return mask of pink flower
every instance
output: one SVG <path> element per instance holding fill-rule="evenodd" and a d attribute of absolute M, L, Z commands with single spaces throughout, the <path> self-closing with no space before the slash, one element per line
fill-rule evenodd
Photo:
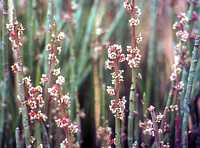
<path fill-rule="evenodd" d="M 126 102 L 125 97 L 120 98 L 122 99 L 117 99 L 111 100 L 111 105 L 109 107 L 111 111 L 114 115 L 115 117 L 120 119 L 123 120 L 124 116 L 125 104 Z"/>
<path fill-rule="evenodd" d="M 189 33 L 186 31 L 178 31 L 176 34 L 177 37 L 180 38 L 181 41 L 186 42 L 187 41 L 189 37 Z"/>
<path fill-rule="evenodd" d="M 15 73 L 20 72 L 22 71 L 21 67 L 19 63 L 16 63 L 11 66 L 11 70 Z"/>
<path fill-rule="evenodd" d="M 137 47 L 135 48 L 130 47 L 132 46 L 127 46 L 127 51 L 128 53 L 126 59 L 130 68 L 138 68 L 141 60 L 141 56 L 140 51 Z"/>
<path fill-rule="evenodd" d="M 60 88 L 59 86 L 55 84 L 55 86 L 54 84 L 52 88 L 48 88 L 48 92 L 50 95 L 50 96 L 54 97 L 58 97 Z"/>
<path fill-rule="evenodd" d="M 130 12 L 133 11 L 133 6 L 127 1 L 129 0 L 125 0 L 123 4 L 124 8 L 128 11 Z"/>
<path fill-rule="evenodd" d="M 61 117 L 63 118 L 59 118 L 55 120 L 57 126 L 61 128 L 66 127 L 70 124 L 70 119 L 66 117 Z"/>
<path fill-rule="evenodd" d="M 129 21 L 129 25 L 132 26 L 136 26 L 140 24 L 140 20 L 137 18 L 131 18 Z"/>
<path fill-rule="evenodd" d="M 65 78 L 64 77 L 60 75 L 60 77 L 59 75 L 56 81 L 56 84 L 58 84 L 62 86 L 65 82 Z"/>
<path fill-rule="evenodd" d="M 152 112 L 153 111 L 155 110 L 155 107 L 151 105 L 148 109 L 148 111 Z"/>
<path fill-rule="evenodd" d="M 70 98 L 68 94 L 65 94 L 67 95 L 63 95 L 60 99 L 56 100 L 58 101 L 58 105 L 61 105 L 63 104 L 67 107 L 65 108 L 69 108 L 71 103 L 70 100 Z"/>
<path fill-rule="evenodd" d="M 113 87 L 111 86 L 107 86 L 107 90 L 106 88 L 108 94 L 111 96 L 114 96 L 115 95 L 115 91 Z"/>

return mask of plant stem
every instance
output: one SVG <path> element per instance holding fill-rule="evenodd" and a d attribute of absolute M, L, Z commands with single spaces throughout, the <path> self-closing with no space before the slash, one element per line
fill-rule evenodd
<path fill-rule="evenodd" d="M 200 44 L 199 38 L 196 38 L 193 51 L 192 52 L 192 60 L 189 72 L 187 85 L 185 94 L 184 99 L 183 105 L 184 107 L 183 121 L 181 122 L 183 123 L 182 130 L 182 142 L 183 148 L 187 148 L 188 146 L 188 142 L 187 144 L 188 138 L 188 134 L 187 130 L 188 124 L 189 108 L 189 106 L 188 106 L 190 102 L 191 96 L 192 86 L 195 72 L 197 63 L 198 61 L 198 54 L 199 42 Z"/>
<path fill-rule="evenodd" d="M 30 72 L 32 72 L 33 56 L 34 56 L 33 53 L 33 49 L 34 51 L 33 46 L 33 0 L 28 0 L 27 3 L 28 7 L 27 12 L 27 17 L 26 21 L 27 25 L 27 33 L 28 41 L 27 39 L 28 44 L 27 48 L 28 46 L 28 48 L 25 54 L 25 57 L 29 58 L 27 59 L 28 63 L 28 67 L 30 68 Z"/>
<path fill-rule="evenodd" d="M 20 131 L 18 126 L 15 131 L 16 144 L 16 148 L 21 148 L 20 139 Z"/>
<path fill-rule="evenodd" d="M 156 48 L 156 37 L 157 21 L 157 10 L 158 0 L 151 0 L 151 25 L 150 23 L 151 28 L 149 44 L 148 55 L 147 63 L 148 63 L 147 71 L 147 75 L 146 92 L 145 104 L 148 106 L 145 106 L 145 111 L 147 108 L 150 104 L 150 98 L 152 98 L 153 91 L 152 87 L 153 79 L 153 74 L 155 62 Z"/>
<path fill-rule="evenodd" d="M 99 77 L 98 68 L 98 59 L 95 59 L 94 57 L 93 62 L 93 78 L 94 88 L 95 104 L 95 118 L 96 128 L 98 128 L 100 123 L 100 105 L 101 107 L 100 103 L 101 93 L 102 89 L 101 91 L 101 86 Z"/>
<path fill-rule="evenodd" d="M 120 119 L 116 118 L 115 119 L 115 133 L 116 145 L 115 143 L 116 148 L 121 148 L 120 143 L 121 145 L 120 140 L 121 142 L 120 138 L 121 140 L 120 135 L 121 131 L 119 130 L 121 129 L 120 126 Z"/>
<path fill-rule="evenodd" d="M 17 49 L 18 54 L 13 53 L 14 62 L 19 63 L 20 63 L 20 72 L 17 72 L 16 75 L 16 93 L 17 99 L 19 99 L 21 103 L 23 103 L 25 99 L 24 93 L 23 76 L 23 60 L 22 53 L 21 49 Z M 22 105 L 21 107 L 22 119 L 23 126 L 24 130 L 24 134 L 25 142 L 26 146 L 28 147 L 30 143 L 30 134 L 29 125 L 27 109 L 25 105 Z M 8 0 L 8 7 L 9 23 L 12 24 L 13 24 L 14 20 L 14 5 L 12 0 Z"/>
<path fill-rule="evenodd" d="M 133 137 L 134 133 L 133 135 L 134 129 L 134 124 L 133 126 L 134 120 L 134 116 L 133 118 L 134 112 L 134 106 L 135 90 L 135 85 L 136 87 L 135 78 L 135 73 L 133 69 L 132 70 L 132 81 L 130 90 L 129 101 L 129 109 L 128 124 L 128 144 L 129 148 L 132 148 L 133 142 Z"/>
<path fill-rule="evenodd" d="M 154 110 L 150 112 L 152 118 L 154 133 L 155 131 L 155 138 L 156 146 L 157 148 L 161 148 L 161 140 L 160 142 L 161 138 L 160 140 L 160 135 L 158 131 L 158 125 L 156 121 L 156 115 Z"/>
<path fill-rule="evenodd" d="M 1 72 L 0 84 L 2 88 L 1 97 L 0 117 L 0 146 L 2 146 L 3 140 L 3 136 L 5 121 L 6 108 L 7 106 L 8 93 L 6 93 L 8 89 L 9 72 L 8 67 L 8 44 L 7 46 L 6 24 L 7 20 L 5 14 L 7 13 L 5 13 L 7 9 L 7 3 L 5 0 L 3 3 L 3 8 L 2 25 L 2 36 L 1 34 L 2 46 L 0 48 L 0 53 L 1 65 L 0 72 Z"/>

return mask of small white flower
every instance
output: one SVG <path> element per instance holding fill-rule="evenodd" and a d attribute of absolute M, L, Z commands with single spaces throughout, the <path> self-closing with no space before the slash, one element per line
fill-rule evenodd
<path fill-rule="evenodd" d="M 129 21 L 129 25 L 132 26 L 136 26 L 140 24 L 140 20 L 137 18 L 131 18 Z"/>
<path fill-rule="evenodd" d="M 65 82 L 65 78 L 64 77 L 60 75 L 60 77 L 59 75 L 56 81 L 56 84 L 63 85 Z"/>
<path fill-rule="evenodd" d="M 115 95 L 115 91 L 113 87 L 111 86 L 107 86 L 107 90 L 106 88 L 107 93 L 111 96 L 114 96 Z"/>

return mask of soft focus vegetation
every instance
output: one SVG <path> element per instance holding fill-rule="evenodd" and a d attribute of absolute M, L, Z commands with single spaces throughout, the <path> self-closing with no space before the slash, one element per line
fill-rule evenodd
<path fill-rule="evenodd" d="M 107 148 L 111 147 L 122 148 L 147 148 L 152 147 L 163 148 L 174 147 L 179 148 L 200 147 L 200 52 L 199 48 L 200 42 L 200 0 L 83 0 L 0 0 L 0 135 L 0 148 L 80 148 L 94 148 L 98 147 Z"/>

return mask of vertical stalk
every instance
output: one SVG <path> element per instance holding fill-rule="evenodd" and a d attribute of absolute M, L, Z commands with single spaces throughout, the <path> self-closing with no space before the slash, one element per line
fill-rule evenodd
<path fill-rule="evenodd" d="M 116 118 L 115 119 L 115 133 L 116 145 L 115 143 L 116 148 L 121 148 L 121 145 L 120 140 L 121 142 L 120 137 L 120 132 L 121 134 L 120 128 L 121 130 L 120 125 L 120 119 Z"/>
<path fill-rule="evenodd" d="M 134 116 L 135 105 L 139 105 L 137 104 L 135 104 L 135 97 L 136 81 L 136 69 L 132 68 L 131 85 L 129 99 L 129 107 L 128 124 L 128 147 L 131 148 L 132 148 L 133 144 L 134 128 L 134 119 L 133 114 Z M 135 26 L 133 26 L 129 29 L 131 29 L 131 42 L 132 48 L 136 48 L 137 47 L 136 36 L 136 30 Z M 131 0 L 131 4 L 133 7 L 134 9 L 135 5 L 135 0 Z M 137 130 L 136 132 L 135 130 L 135 134 L 138 136 Z M 131 14 L 134 15 L 136 14 Z M 136 122 L 138 123 L 137 120 Z M 137 106 L 136 108 L 138 108 Z"/>
<path fill-rule="evenodd" d="M 47 49 L 47 45 L 49 41 L 50 37 L 50 33 L 49 32 L 50 28 L 50 24 L 52 24 L 53 20 L 53 0 L 48 0 L 48 7 L 46 19 L 46 31 L 45 44 L 46 47 L 44 48 Z M 44 63 L 43 68 L 44 66 L 44 72 L 47 73 L 48 71 L 48 55 L 46 50 L 44 50 L 44 60 L 43 65 Z"/>
<path fill-rule="evenodd" d="M 154 109 L 151 111 L 150 112 L 152 118 L 153 126 L 153 127 L 155 134 L 155 140 L 156 146 L 157 148 L 161 148 L 161 143 L 160 139 L 161 141 L 160 136 L 158 130 L 158 125 L 156 121 L 156 115 Z"/>
<path fill-rule="evenodd" d="M 16 142 L 16 148 L 21 148 L 20 139 L 20 131 L 18 126 L 15 130 L 15 134 Z"/>
<path fill-rule="evenodd" d="M 101 95 L 100 91 L 101 93 L 101 88 L 99 76 L 98 71 L 98 61 L 99 61 L 98 59 L 94 59 L 93 66 L 93 79 L 94 87 L 95 103 L 95 118 L 96 128 L 98 128 L 100 123 L 100 101 Z M 98 54 L 97 52 L 96 54 Z"/>
<path fill-rule="evenodd" d="M 27 11 L 27 16 L 26 20 L 27 26 L 27 33 L 28 41 L 27 39 L 28 44 L 27 48 L 28 46 L 28 48 L 25 54 L 25 57 L 29 58 L 27 59 L 28 63 L 28 67 L 30 68 L 30 72 L 32 72 L 33 56 L 34 56 L 33 53 L 33 49 L 34 51 L 33 46 L 33 0 L 28 0 L 27 3 L 28 6 L 26 7 L 28 8 Z"/>
<path fill-rule="evenodd" d="M 132 81 L 130 90 L 129 103 L 129 109 L 128 124 L 128 144 L 129 148 L 132 148 L 133 142 L 133 137 L 134 133 L 133 135 L 134 129 L 134 123 L 133 125 L 134 121 L 134 116 L 133 118 L 134 112 L 134 105 L 135 89 L 135 85 L 136 87 L 135 80 L 135 73 L 133 69 L 132 72 Z"/>
<path fill-rule="evenodd" d="M 100 108 L 101 106 L 100 111 L 101 109 L 100 115 L 101 113 L 100 121 L 100 125 L 103 126 L 106 122 L 107 121 L 106 114 L 106 106 L 105 93 L 106 89 L 105 91 L 105 86 L 103 83 L 102 87 L 101 98 L 100 103 L 101 101 L 101 105 Z"/>
<path fill-rule="evenodd" d="M 184 99 L 183 105 L 184 107 L 183 121 L 181 122 L 183 123 L 182 130 L 182 142 L 183 148 L 187 148 L 188 146 L 188 134 L 187 130 L 188 126 L 189 107 L 189 105 L 188 107 L 191 98 L 191 94 L 193 81 L 196 68 L 196 67 L 198 60 L 199 56 L 198 58 L 198 51 L 200 40 L 199 42 L 199 37 L 195 39 L 194 50 L 193 48 L 192 55 L 192 60 L 190 68 L 188 77 L 188 81 L 185 94 Z"/>
<path fill-rule="evenodd" d="M 147 68 L 147 75 L 146 92 L 146 97 L 144 101 L 147 106 L 145 106 L 145 111 L 147 108 L 150 104 L 150 98 L 152 97 L 151 95 L 153 92 L 153 88 L 152 84 L 153 80 L 153 74 L 155 58 L 156 52 L 156 37 L 157 21 L 157 10 L 158 0 L 151 0 L 151 10 L 150 14 L 151 20 L 150 28 L 151 30 L 149 40 L 148 56 L 147 63 L 148 63 Z"/>
<path fill-rule="evenodd" d="M 0 117 L 0 146 L 2 146 L 3 138 L 4 129 L 5 121 L 5 115 L 6 111 L 7 101 L 6 101 L 8 97 L 6 92 L 7 92 L 9 76 L 8 73 L 8 49 L 7 45 L 6 24 L 7 20 L 5 15 L 6 15 L 7 6 L 7 2 L 5 0 L 3 3 L 3 8 L 2 25 L 1 43 L 0 52 L 1 66 L 0 70 L 1 74 L 0 75 L 0 84 L 2 88 L 1 97 Z"/>
<path fill-rule="evenodd" d="M 20 49 L 16 49 L 19 50 L 18 53 L 19 54 L 13 54 L 14 62 L 20 63 L 20 72 L 17 72 L 16 75 L 16 83 L 15 81 L 16 87 L 16 93 L 17 99 L 21 100 L 20 101 L 20 102 L 24 102 L 25 98 L 24 93 L 23 76 L 23 63 L 22 50 Z M 26 146 L 28 147 L 30 143 L 30 136 L 29 125 L 27 109 L 25 105 L 22 105 L 20 111 L 21 114 L 22 112 L 22 122 L 24 130 L 24 134 L 25 142 Z M 13 24 L 14 20 L 14 5 L 12 0 L 8 0 L 8 9 L 9 23 L 12 24 Z"/>

